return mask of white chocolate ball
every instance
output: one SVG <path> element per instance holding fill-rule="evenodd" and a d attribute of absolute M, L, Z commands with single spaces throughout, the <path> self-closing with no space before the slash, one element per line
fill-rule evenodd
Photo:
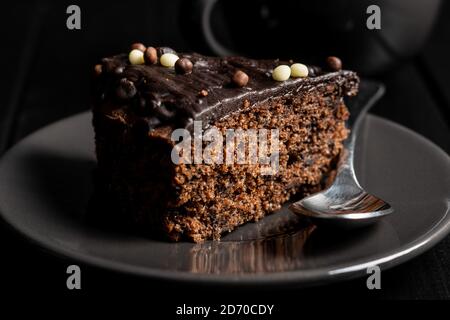
<path fill-rule="evenodd" d="M 135 49 L 134 49 L 130 51 L 129 56 L 129 60 L 131 64 L 136 65 L 144 64 L 145 63 L 144 58 L 144 54 L 141 50 Z"/>
<path fill-rule="evenodd" d="M 178 56 L 172 53 L 166 53 L 160 56 L 160 64 L 166 67 L 174 67 L 174 66 L 176 62 L 179 58 Z"/>
<path fill-rule="evenodd" d="M 272 74 L 272 78 L 277 81 L 284 81 L 288 80 L 291 74 L 291 68 L 287 65 L 279 65 L 273 70 Z"/>
<path fill-rule="evenodd" d="M 299 63 L 295 63 L 291 65 L 291 77 L 307 77 L 308 75 L 308 68 L 306 65 Z"/>

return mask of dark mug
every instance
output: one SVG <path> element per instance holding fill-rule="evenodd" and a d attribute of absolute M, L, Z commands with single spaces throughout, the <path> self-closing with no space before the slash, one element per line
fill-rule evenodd
<path fill-rule="evenodd" d="M 243 55 L 256 58 L 270 58 L 293 59 L 302 62 L 321 65 L 326 56 L 333 55 L 341 57 L 345 68 L 357 70 L 363 74 L 376 74 L 385 70 L 395 62 L 416 53 L 424 43 L 430 31 L 438 11 L 440 0 L 380 0 L 376 1 L 362 0 L 358 1 L 346 0 L 333 1 L 329 0 L 300 1 L 284 0 L 261 0 L 255 1 L 233 0 L 184 0 L 182 10 L 182 29 L 191 46 L 197 51 L 205 52 L 217 55 Z M 366 20 L 372 15 L 366 11 L 370 5 L 377 5 L 380 9 L 381 29 L 368 29 Z"/>

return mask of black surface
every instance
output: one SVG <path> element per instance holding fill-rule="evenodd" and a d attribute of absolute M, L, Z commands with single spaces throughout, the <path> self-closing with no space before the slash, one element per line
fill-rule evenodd
<path fill-rule="evenodd" d="M 0 79 L 1 90 L 0 111 L 0 152 L 4 152 L 25 135 L 57 119 L 88 109 L 89 77 L 93 62 L 104 55 L 127 50 L 130 43 L 138 40 L 147 43 L 156 43 L 176 47 L 179 51 L 191 49 L 180 33 L 176 18 L 178 2 L 107 2 L 86 3 L 82 5 L 82 31 L 68 31 L 65 26 L 67 0 L 58 3 L 30 1 L 4 7 L 2 11 L 6 13 L 0 21 L 2 48 L 1 55 L 3 75 Z M 450 153 L 450 134 L 448 125 L 450 110 L 450 91 L 447 77 L 450 70 L 450 2 L 442 6 L 439 19 L 429 39 L 420 54 L 409 60 L 398 62 L 396 67 L 378 78 L 386 84 L 387 94 L 372 112 L 404 125 L 425 136 L 446 151 Z M 258 292 L 262 303 L 294 296 L 299 300 L 305 298 L 329 298 L 362 299 L 366 298 L 397 299 L 450 299 L 450 236 L 434 248 L 412 261 L 383 273 L 381 291 L 367 291 L 365 278 L 329 286 L 299 291 L 265 292 L 263 287 Z M 74 262 L 57 258 L 29 244 L 2 223 L 0 233 L 2 289 L 12 292 L 39 291 L 66 292 L 66 267 Z M 158 291 L 180 290 L 185 293 L 195 289 L 199 296 L 188 294 L 179 299 L 181 303 L 185 301 L 220 302 L 225 299 L 222 292 L 204 292 L 198 289 L 182 288 L 177 284 L 168 285 L 150 282 L 134 277 L 128 277 L 82 265 L 83 279 L 81 294 L 88 292 L 108 292 L 112 293 Z M 242 303 L 252 295 L 246 292 L 232 292 L 233 301 Z"/>

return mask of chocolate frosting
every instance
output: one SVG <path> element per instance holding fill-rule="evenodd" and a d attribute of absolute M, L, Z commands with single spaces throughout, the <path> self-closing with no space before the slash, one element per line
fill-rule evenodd
<path fill-rule="evenodd" d="M 150 128 L 165 125 L 190 128 L 193 120 L 202 120 L 206 126 L 213 121 L 249 105 L 245 100 L 253 104 L 267 99 L 273 96 L 296 94 L 320 84 L 333 83 L 337 82 L 347 95 L 355 94 L 358 78 L 355 72 L 347 71 L 327 72 L 317 67 L 309 66 L 309 75 L 305 78 L 292 78 L 283 82 L 274 81 L 271 76 L 272 71 L 277 65 L 290 63 L 277 60 L 256 60 L 240 57 L 230 57 L 222 58 L 205 56 L 195 53 L 191 54 L 177 54 L 181 57 L 190 59 L 193 64 L 192 74 L 177 74 L 173 68 L 168 68 L 159 64 L 149 65 L 131 65 L 126 54 L 119 55 L 102 60 L 102 73 L 97 77 L 94 96 L 97 101 L 95 105 L 109 106 L 111 111 L 118 108 L 127 108 L 140 119 L 146 119 Z M 128 99 L 123 97 L 123 92 L 118 99 L 117 90 L 124 78 L 132 82 L 136 89 Z M 249 76 L 249 83 L 243 87 L 236 86 L 231 80 L 236 70 L 241 70 Z"/>

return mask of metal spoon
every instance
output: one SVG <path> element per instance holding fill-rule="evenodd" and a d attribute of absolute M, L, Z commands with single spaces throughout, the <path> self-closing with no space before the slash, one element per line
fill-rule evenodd
<path fill-rule="evenodd" d="M 337 174 L 332 185 L 320 192 L 307 197 L 290 205 L 290 209 L 296 214 L 306 216 L 311 219 L 314 223 L 330 225 L 334 227 L 353 228 L 369 225 L 377 221 L 382 217 L 387 215 L 393 212 L 393 208 L 386 202 L 379 198 L 366 192 L 359 184 L 355 174 L 353 161 L 354 157 L 355 142 L 359 127 L 366 113 L 384 93 L 384 86 L 378 83 L 367 81 L 361 81 L 359 93 L 355 100 L 350 103 L 349 107 L 351 115 L 347 125 L 351 131 L 350 135 L 344 142 L 340 160 L 337 167 Z"/>

